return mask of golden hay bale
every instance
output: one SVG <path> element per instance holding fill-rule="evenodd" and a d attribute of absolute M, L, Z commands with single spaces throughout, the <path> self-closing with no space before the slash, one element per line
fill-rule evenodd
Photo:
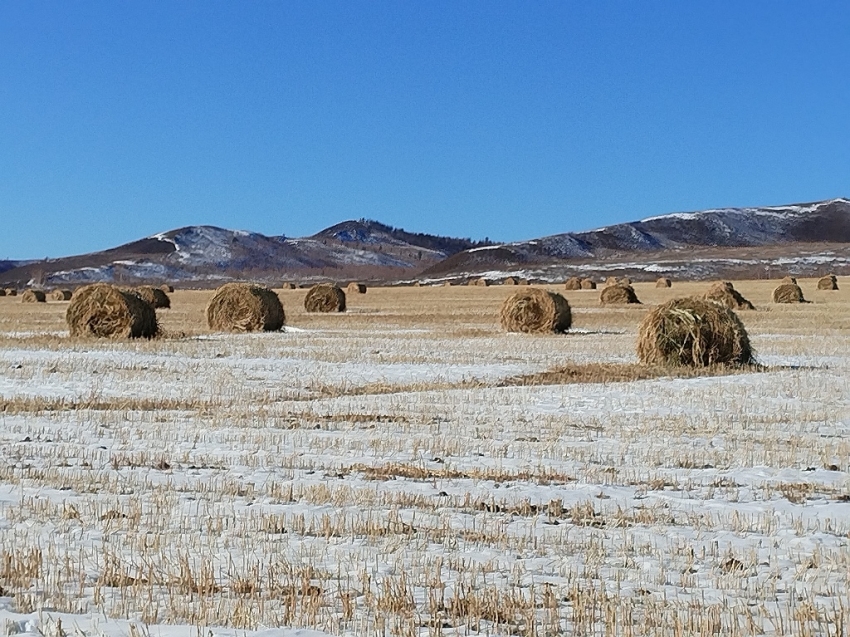
<path fill-rule="evenodd" d="M 709 300 L 691 297 L 674 299 L 655 308 L 645 317 L 640 326 L 637 347 L 637 354 L 642 364 L 659 365 L 701 367 L 718 364 L 743 365 L 753 363 L 753 354 L 745 327 L 735 313 L 729 308 Z"/>
<path fill-rule="evenodd" d="M 530 288 L 526 290 L 517 292 L 506 299 L 502 306 L 500 316 L 502 328 L 509 332 L 542 333 L 554 332 L 558 333 L 567 331 L 571 325 L 571 309 L 566 299 L 559 294 L 536 288 Z"/>
<path fill-rule="evenodd" d="M 597 288 L 597 284 L 592 279 L 586 278 L 581 281 L 581 289 L 586 290 L 594 290 Z"/>
<path fill-rule="evenodd" d="M 773 301 L 775 303 L 804 303 L 805 301 L 801 288 L 797 285 L 792 283 L 783 283 L 775 288 L 772 295 Z"/>
<path fill-rule="evenodd" d="M 837 279 L 834 275 L 828 275 L 819 279 L 816 287 L 820 290 L 838 290 Z"/>
<path fill-rule="evenodd" d="M 600 301 L 603 305 L 626 304 L 640 304 L 634 290 L 630 285 L 617 284 L 604 287 L 600 295 Z"/>
<path fill-rule="evenodd" d="M 632 284 L 632 280 L 628 277 L 624 277 L 620 279 L 619 278 L 618 284 L 622 285 L 626 285 L 630 286 Z"/>
<path fill-rule="evenodd" d="M 355 293 L 364 294 L 367 292 L 367 288 L 365 284 L 360 283 L 356 282 L 351 282 L 347 288 L 347 293 Z"/>
<path fill-rule="evenodd" d="M 170 299 L 166 293 L 161 288 L 149 286 L 141 286 L 126 291 L 137 295 L 144 301 L 149 304 L 155 309 L 166 308 L 170 308 Z"/>
<path fill-rule="evenodd" d="M 571 291 L 578 290 L 582 289 L 582 282 L 580 278 L 573 276 L 568 279 L 565 283 L 565 289 Z"/>
<path fill-rule="evenodd" d="M 285 325 L 285 315 L 283 307 L 277 295 L 270 289 L 259 285 L 244 283 L 228 283 L 218 288 L 208 303 L 206 311 L 208 325 L 212 330 L 234 332 L 279 331 Z"/>
<path fill-rule="evenodd" d="M 659 277 L 656 282 L 656 288 L 670 288 L 672 284 L 671 279 L 664 277 Z"/>
<path fill-rule="evenodd" d="M 307 312 L 344 312 L 346 308 L 346 295 L 338 286 L 331 284 L 319 284 L 311 288 L 304 300 L 304 306 Z"/>
<path fill-rule="evenodd" d="M 703 294 L 703 298 L 720 304 L 730 309 L 747 310 L 755 310 L 753 304 L 745 298 L 734 288 L 732 283 L 727 281 L 719 281 L 712 284 L 707 291 Z"/>
<path fill-rule="evenodd" d="M 69 301 L 72 296 L 72 291 L 65 289 L 55 289 L 51 291 L 49 296 L 52 301 Z"/>
<path fill-rule="evenodd" d="M 21 302 L 26 303 L 42 303 L 46 302 L 46 295 L 43 291 L 39 290 L 27 289 L 21 296 Z"/>
<path fill-rule="evenodd" d="M 512 286 L 517 285 L 517 281 L 518 280 L 513 277 L 507 277 L 502 281 L 502 285 L 507 285 Z"/>
<path fill-rule="evenodd" d="M 792 284 L 797 285 L 797 280 L 795 277 L 789 276 L 785 276 L 780 282 L 780 283 L 785 284 Z"/>
<path fill-rule="evenodd" d="M 6 288 L 5 291 L 7 296 L 13 297 L 17 296 L 17 290 L 14 288 Z"/>
<path fill-rule="evenodd" d="M 71 336 L 89 336 L 111 338 L 151 338 L 157 334 L 158 328 L 155 310 L 136 295 L 105 283 L 99 283 L 85 286 L 76 290 L 66 312 L 66 320 Z"/>
<path fill-rule="evenodd" d="M 528 286 L 529 284 L 529 280 L 524 278 L 521 278 L 517 280 L 517 285 L 522 286 Z"/>
<path fill-rule="evenodd" d="M 614 276 L 610 276 L 606 278 L 605 279 L 603 285 L 605 287 L 616 285 L 619 283 L 618 278 Z"/>
<path fill-rule="evenodd" d="M 470 280 L 469 285 L 486 287 L 491 285 L 490 281 L 484 278 L 478 278 L 480 279 Z"/>
<path fill-rule="evenodd" d="M 292 282 L 285 282 L 281 284 L 281 288 L 286 290 L 290 290 L 295 289 L 297 288 L 296 284 Z"/>
<path fill-rule="evenodd" d="M 175 289 L 173 285 L 167 284 L 163 284 L 158 288 L 160 289 L 167 294 L 173 293 Z"/>

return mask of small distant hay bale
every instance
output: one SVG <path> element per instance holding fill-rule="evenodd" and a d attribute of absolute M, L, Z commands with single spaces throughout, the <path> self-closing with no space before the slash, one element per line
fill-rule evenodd
<path fill-rule="evenodd" d="M 442 285 L 445 287 L 449 287 L 454 286 L 454 283 L 451 281 L 444 281 Z"/>
<path fill-rule="evenodd" d="M 703 298 L 720 304 L 730 309 L 737 310 L 753 310 L 755 309 L 752 303 L 741 295 L 734 287 L 732 283 L 728 281 L 719 281 L 712 284 L 707 291 L 703 294 Z"/>
<path fill-rule="evenodd" d="M 51 291 L 49 296 L 51 301 L 68 301 L 72 298 L 72 294 L 71 290 L 63 289 L 55 289 Z"/>
<path fill-rule="evenodd" d="M 529 280 L 525 278 L 519 278 L 517 281 L 517 285 L 522 286 L 528 286 L 529 284 Z"/>
<path fill-rule="evenodd" d="M 296 284 L 292 282 L 286 282 L 282 283 L 281 288 L 287 290 L 292 290 L 297 288 Z"/>
<path fill-rule="evenodd" d="M 665 277 L 659 277 L 656 282 L 656 288 L 669 288 L 673 285 L 670 279 Z"/>
<path fill-rule="evenodd" d="M 484 278 L 480 278 L 478 279 L 470 280 L 469 285 L 477 286 L 486 287 L 491 285 L 490 281 Z"/>
<path fill-rule="evenodd" d="M 319 284 L 312 287 L 305 298 L 304 307 L 307 312 L 321 312 L 325 313 L 336 312 L 344 312 L 346 308 L 346 295 L 339 287 L 333 284 Z"/>
<path fill-rule="evenodd" d="M 600 295 L 600 302 L 605 305 L 640 304 L 638 299 L 634 290 L 630 285 L 618 284 L 604 287 Z"/>
<path fill-rule="evenodd" d="M 828 275 L 819 279 L 816 287 L 820 290 L 838 290 L 837 279 L 835 275 Z"/>
<path fill-rule="evenodd" d="M 610 276 L 606 278 L 605 279 L 603 285 L 605 287 L 616 285 L 619 283 L 618 278 L 614 276 Z"/>
<path fill-rule="evenodd" d="M 6 295 L 10 297 L 13 297 L 17 296 L 17 290 L 14 288 L 6 288 L 5 291 Z"/>
<path fill-rule="evenodd" d="M 163 284 L 158 288 L 160 289 L 167 294 L 173 293 L 175 289 L 173 285 L 167 284 Z"/>
<path fill-rule="evenodd" d="M 795 277 L 789 276 L 785 276 L 781 281 L 782 284 L 792 284 L 797 285 L 797 280 Z"/>
<path fill-rule="evenodd" d="M 507 277 L 502 281 L 502 285 L 514 286 L 517 285 L 517 281 L 518 280 L 513 277 Z"/>
<path fill-rule="evenodd" d="M 501 325 L 503 329 L 509 332 L 540 333 L 559 333 L 567 331 L 571 325 L 571 309 L 566 299 L 559 294 L 536 288 L 530 288 L 513 294 L 504 301 L 500 313 Z"/>
<path fill-rule="evenodd" d="M 581 280 L 581 289 L 586 290 L 594 290 L 598 288 L 596 282 L 588 278 L 586 278 Z"/>
<path fill-rule="evenodd" d="M 228 283 L 218 288 L 210 300 L 206 309 L 207 321 L 210 328 L 215 331 L 242 332 L 277 331 L 285 325 L 285 315 L 283 307 L 277 295 L 270 289 L 259 285 L 244 283 Z"/>
<path fill-rule="evenodd" d="M 582 289 L 582 282 L 580 278 L 573 276 L 568 279 L 565 283 L 565 289 L 571 291 L 578 290 Z"/>
<path fill-rule="evenodd" d="M 753 363 L 753 352 L 744 325 L 732 309 L 707 299 L 689 297 L 674 299 L 655 308 L 645 317 L 640 326 L 637 347 L 637 354 L 642 364 L 652 365 L 702 367 L 719 364 L 730 365 L 744 365 Z"/>
<path fill-rule="evenodd" d="M 140 286 L 128 291 L 137 295 L 144 301 L 149 304 L 155 309 L 166 309 L 170 308 L 170 299 L 166 293 L 159 287 L 145 286 Z"/>
<path fill-rule="evenodd" d="M 618 284 L 625 285 L 629 285 L 629 287 L 632 283 L 632 280 L 628 277 L 624 277 L 619 279 Z"/>
<path fill-rule="evenodd" d="M 21 296 L 21 303 L 42 303 L 46 302 L 46 295 L 44 291 L 39 290 L 27 289 Z"/>
<path fill-rule="evenodd" d="M 805 301 L 801 288 L 797 285 L 792 283 L 783 283 L 775 288 L 772 295 L 773 301 L 775 303 L 787 304 L 796 303 L 804 303 Z"/>
<path fill-rule="evenodd" d="M 347 293 L 361 294 L 365 294 L 367 291 L 367 287 L 364 283 L 352 282 L 347 287 Z"/>
<path fill-rule="evenodd" d="M 121 290 L 115 286 L 103 283 L 97 283 L 79 288 L 73 295 L 66 313 L 66 320 L 71 336 L 79 337 L 90 336 L 104 338 L 151 338 L 157 335 L 158 329 L 156 314 L 153 307 L 148 304 L 135 294 Z"/>

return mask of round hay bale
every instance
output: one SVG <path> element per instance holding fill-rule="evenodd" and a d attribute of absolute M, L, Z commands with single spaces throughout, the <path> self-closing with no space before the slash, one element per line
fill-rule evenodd
<path fill-rule="evenodd" d="M 46 302 L 46 293 L 40 290 L 27 289 L 21 296 L 21 302 L 26 303 L 42 303 Z"/>
<path fill-rule="evenodd" d="M 604 305 L 627 304 L 640 304 L 634 290 L 630 285 L 617 284 L 604 287 L 600 295 L 600 302 Z"/>
<path fill-rule="evenodd" d="M 282 283 L 281 288 L 285 290 L 292 290 L 297 288 L 296 284 L 292 282 L 286 282 Z"/>
<path fill-rule="evenodd" d="M 480 279 L 471 280 L 469 284 L 470 285 L 485 287 L 489 286 L 492 284 L 487 279 L 483 278 L 478 278 Z"/>
<path fill-rule="evenodd" d="M 596 282 L 588 278 L 586 278 L 581 281 L 581 288 L 584 290 L 596 290 L 597 286 Z"/>
<path fill-rule="evenodd" d="M 622 285 L 626 285 L 631 286 L 632 282 L 632 280 L 628 277 L 622 277 L 624 278 L 619 279 L 618 283 Z"/>
<path fill-rule="evenodd" d="M 580 278 L 575 276 L 569 278 L 565 283 L 565 289 L 571 291 L 578 290 L 582 289 L 582 283 Z"/>
<path fill-rule="evenodd" d="M 513 294 L 504 301 L 500 313 L 501 325 L 503 329 L 509 332 L 540 333 L 559 333 L 567 331 L 571 325 L 571 309 L 566 299 L 559 294 L 536 288 L 531 288 Z"/>
<path fill-rule="evenodd" d="M 6 288 L 5 291 L 7 296 L 12 297 L 18 296 L 17 295 L 17 290 L 14 288 Z"/>
<path fill-rule="evenodd" d="M 703 298 L 725 306 L 730 309 L 737 310 L 755 310 L 753 304 L 745 298 L 736 290 L 731 282 L 725 281 L 719 281 L 712 284 L 707 291 L 703 294 Z"/>
<path fill-rule="evenodd" d="M 670 279 L 665 277 L 659 277 L 656 282 L 656 288 L 669 288 L 673 285 Z"/>
<path fill-rule="evenodd" d="M 158 288 L 167 294 L 173 293 L 174 291 L 174 286 L 173 286 L 169 284 L 163 284 Z"/>
<path fill-rule="evenodd" d="M 528 279 L 522 278 L 521 278 L 517 280 L 517 285 L 522 286 L 527 286 L 530 284 L 529 283 Z"/>
<path fill-rule="evenodd" d="M 63 289 L 56 289 L 51 291 L 49 296 L 52 301 L 68 301 L 72 298 L 72 294 L 71 290 Z"/>
<path fill-rule="evenodd" d="M 805 301 L 801 288 L 797 285 L 792 283 L 783 283 L 775 288 L 772 295 L 773 302 L 786 304 L 795 303 L 804 303 Z"/>
<path fill-rule="evenodd" d="M 641 363 L 649 365 L 703 367 L 717 364 L 742 365 L 753 363 L 753 353 L 745 327 L 732 309 L 709 300 L 689 297 L 674 299 L 655 308 L 645 317 L 640 326 L 637 347 L 637 353 Z"/>
<path fill-rule="evenodd" d="M 244 283 L 229 283 L 217 288 L 206 308 L 207 323 L 211 330 L 233 332 L 278 331 L 285 325 L 285 315 L 283 307 L 277 295 L 270 289 L 259 285 Z"/>
<path fill-rule="evenodd" d="M 785 276 L 781 281 L 780 283 L 785 284 L 792 284 L 797 285 L 797 280 L 795 277 L 789 276 Z"/>
<path fill-rule="evenodd" d="M 837 279 L 834 275 L 828 275 L 819 279 L 816 287 L 820 290 L 838 290 Z"/>
<path fill-rule="evenodd" d="M 166 293 L 159 287 L 145 286 L 141 286 L 127 291 L 135 294 L 155 309 L 170 308 L 170 299 Z"/>
<path fill-rule="evenodd" d="M 307 312 L 321 312 L 325 313 L 334 312 L 344 312 L 346 308 L 346 295 L 338 286 L 331 284 L 319 284 L 310 289 L 304 301 L 304 306 Z"/>
<path fill-rule="evenodd" d="M 513 277 L 507 277 L 502 281 L 502 285 L 506 285 L 513 286 L 517 285 L 517 279 Z"/>
<path fill-rule="evenodd" d="M 347 293 L 364 294 L 367 292 L 367 286 L 364 284 L 356 282 L 351 282 L 347 288 Z"/>
<path fill-rule="evenodd" d="M 122 290 L 112 285 L 99 283 L 80 287 L 73 295 L 66 313 L 66 320 L 71 336 L 90 336 L 106 338 L 152 338 L 158 333 L 155 309 L 136 295 Z"/>
<path fill-rule="evenodd" d="M 606 278 L 605 279 L 603 285 L 605 287 L 616 285 L 619 283 L 618 278 L 614 276 L 610 276 Z"/>

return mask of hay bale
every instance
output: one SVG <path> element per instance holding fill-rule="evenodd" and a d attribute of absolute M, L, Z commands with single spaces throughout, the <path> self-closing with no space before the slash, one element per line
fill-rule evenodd
<path fill-rule="evenodd" d="M 72 294 L 71 290 L 63 289 L 56 289 L 51 292 L 49 296 L 52 301 L 68 301 L 72 298 Z"/>
<path fill-rule="evenodd" d="M 531 288 L 513 294 L 504 301 L 500 313 L 501 325 L 503 329 L 509 332 L 542 333 L 558 333 L 567 331 L 571 325 L 571 309 L 566 299 L 559 294 L 536 288 Z"/>
<path fill-rule="evenodd" d="M 565 289 L 571 291 L 578 290 L 582 289 L 582 283 L 580 278 L 573 276 L 568 279 L 565 283 Z"/>
<path fill-rule="evenodd" d="M 347 288 L 347 293 L 364 294 L 367 292 L 367 288 L 365 284 L 360 283 L 356 282 L 351 282 Z"/>
<path fill-rule="evenodd" d="M 674 299 L 655 308 L 645 317 L 640 326 L 637 347 L 637 353 L 641 363 L 651 365 L 702 367 L 716 364 L 741 365 L 753 363 L 753 354 L 745 327 L 732 309 L 710 300 L 690 297 Z"/>
<path fill-rule="evenodd" d="M 73 295 L 66 313 L 66 320 L 71 336 L 90 336 L 108 338 L 151 338 L 157 334 L 158 326 L 154 309 L 135 294 L 123 291 L 113 285 L 98 283 L 79 288 Z"/>
<path fill-rule="evenodd" d="M 656 288 L 670 288 L 672 284 L 671 279 L 664 277 L 659 277 L 656 282 Z"/>
<path fill-rule="evenodd" d="M 519 278 L 517 281 L 517 285 L 522 286 L 528 286 L 529 284 L 529 280 L 524 278 Z"/>
<path fill-rule="evenodd" d="M 820 290 L 838 290 L 837 279 L 835 275 L 828 275 L 819 279 L 816 287 Z"/>
<path fill-rule="evenodd" d="M 450 281 L 444 281 L 442 285 L 445 287 L 449 287 L 454 286 L 454 283 Z"/>
<path fill-rule="evenodd" d="M 170 299 L 166 293 L 161 288 L 149 286 L 141 286 L 127 291 L 135 294 L 155 309 L 166 308 L 170 308 Z"/>
<path fill-rule="evenodd" d="M 617 284 L 604 287 L 600 295 L 600 302 L 604 305 L 627 304 L 640 304 L 634 290 L 630 285 Z"/>
<path fill-rule="evenodd" d="M 794 277 L 790 276 L 786 276 L 779 282 L 782 284 L 790 284 L 797 285 L 797 279 Z"/>
<path fill-rule="evenodd" d="M 346 295 L 339 287 L 333 284 L 319 284 L 311 288 L 304 300 L 304 306 L 307 312 L 344 312 L 346 308 Z"/>
<path fill-rule="evenodd" d="M 513 277 L 507 277 L 502 281 L 502 285 L 514 286 L 517 285 L 517 279 Z"/>
<path fill-rule="evenodd" d="M 282 283 L 281 288 L 287 290 L 292 290 L 297 288 L 296 284 L 292 282 L 286 282 Z"/>
<path fill-rule="evenodd" d="M 21 296 L 21 302 L 26 303 L 42 303 L 46 302 L 46 295 L 43 291 L 39 290 L 27 289 Z"/>
<path fill-rule="evenodd" d="M 624 277 L 620 279 L 619 278 L 618 284 L 631 286 L 632 284 L 632 280 L 628 277 Z"/>
<path fill-rule="evenodd" d="M 798 285 L 791 283 L 783 283 L 775 288 L 772 295 L 773 301 L 775 303 L 782 303 L 786 304 L 795 303 L 806 303 L 801 289 Z"/>
<path fill-rule="evenodd" d="M 10 297 L 13 297 L 17 296 L 17 290 L 14 288 L 6 288 L 5 291 L 6 295 Z"/>
<path fill-rule="evenodd" d="M 604 279 L 603 287 L 608 287 L 616 285 L 619 283 L 618 278 L 614 276 L 610 276 Z"/>
<path fill-rule="evenodd" d="M 173 293 L 174 291 L 174 286 L 173 286 L 169 284 L 163 284 L 158 288 L 160 289 L 167 294 Z"/>
<path fill-rule="evenodd" d="M 586 278 L 581 280 L 581 289 L 586 290 L 596 290 L 597 286 L 596 282 L 588 278 Z"/>
<path fill-rule="evenodd" d="M 259 285 L 244 283 L 228 283 L 218 288 L 209 302 L 206 309 L 208 326 L 215 331 L 243 332 L 266 331 L 278 331 L 285 325 L 285 315 L 283 307 L 277 295 L 270 289 Z"/>
<path fill-rule="evenodd" d="M 469 285 L 476 286 L 486 287 L 491 285 L 490 281 L 484 278 L 478 278 L 480 279 L 470 280 Z"/>
<path fill-rule="evenodd" d="M 753 304 L 745 298 L 736 290 L 731 282 L 725 281 L 719 281 L 712 284 L 707 291 L 703 294 L 703 298 L 720 304 L 730 309 L 737 310 L 755 310 Z"/>

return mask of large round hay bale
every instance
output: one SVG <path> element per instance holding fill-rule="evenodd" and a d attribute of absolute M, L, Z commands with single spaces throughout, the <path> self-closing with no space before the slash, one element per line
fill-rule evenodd
<path fill-rule="evenodd" d="M 713 301 L 733 310 L 751 310 L 755 309 L 752 303 L 745 298 L 736 290 L 731 282 L 725 281 L 719 281 L 712 284 L 709 288 L 703 295 L 704 299 Z"/>
<path fill-rule="evenodd" d="M 837 279 L 834 275 L 828 275 L 819 279 L 816 287 L 820 290 L 838 290 Z"/>
<path fill-rule="evenodd" d="M 367 291 L 367 287 L 365 284 L 357 282 L 351 282 L 347 288 L 347 292 L 355 294 L 365 294 Z"/>
<path fill-rule="evenodd" d="M 603 288 L 600 297 L 600 302 L 604 305 L 627 304 L 638 304 L 640 303 L 633 288 L 629 285 L 618 284 L 609 286 Z"/>
<path fill-rule="evenodd" d="M 588 278 L 586 278 L 581 280 L 581 288 L 584 290 L 596 290 L 597 286 L 596 282 Z"/>
<path fill-rule="evenodd" d="M 167 284 L 163 284 L 158 288 L 160 289 L 167 294 L 173 293 L 175 289 L 173 285 Z"/>
<path fill-rule="evenodd" d="M 659 277 L 656 282 L 656 288 L 669 288 L 673 285 L 670 279 L 665 277 Z"/>
<path fill-rule="evenodd" d="M 285 315 L 283 307 L 278 297 L 272 290 L 259 285 L 244 283 L 228 283 L 218 288 L 207 305 L 206 312 L 208 325 L 212 330 L 234 332 L 275 331 L 279 330 L 285 325 Z"/>
<path fill-rule="evenodd" d="M 71 290 L 63 289 L 55 289 L 51 291 L 49 296 L 52 301 L 68 301 L 72 298 L 72 294 Z"/>
<path fill-rule="evenodd" d="M 787 304 L 792 303 L 804 303 L 805 301 L 801 288 L 797 285 L 792 283 L 783 283 L 774 289 L 772 297 L 774 303 L 783 303 Z"/>
<path fill-rule="evenodd" d="M 789 276 L 785 276 L 780 282 L 780 283 L 785 284 L 792 284 L 797 285 L 797 280 L 795 277 Z"/>
<path fill-rule="evenodd" d="M 581 278 L 573 276 L 568 279 L 565 283 L 565 289 L 570 291 L 581 290 L 582 286 Z"/>
<path fill-rule="evenodd" d="M 97 283 L 79 288 L 73 295 L 66 313 L 66 320 L 71 336 L 89 336 L 109 338 L 151 338 L 157 334 L 158 328 L 155 310 L 136 295 L 105 283 Z"/>
<path fill-rule="evenodd" d="M 554 332 L 558 333 L 567 331 L 571 325 L 571 309 L 566 299 L 559 294 L 536 288 L 530 288 L 516 293 L 506 299 L 502 306 L 500 316 L 502 328 L 509 332 L 542 333 Z"/>
<path fill-rule="evenodd" d="M 325 313 L 336 312 L 344 312 L 346 308 L 346 295 L 338 286 L 331 284 L 318 284 L 311 288 L 307 294 L 304 301 L 304 307 L 307 312 L 321 312 Z"/>
<path fill-rule="evenodd" d="M 40 290 L 27 289 L 21 296 L 21 302 L 26 303 L 42 303 L 46 302 L 46 293 Z"/>
<path fill-rule="evenodd" d="M 709 300 L 697 298 L 678 298 L 656 307 L 645 317 L 640 326 L 636 353 L 643 364 L 656 365 L 701 367 L 718 364 L 749 364 L 753 362 L 753 354 L 745 327 L 732 309 Z"/>
<path fill-rule="evenodd" d="M 17 295 L 17 290 L 14 288 L 6 288 L 5 291 L 7 296 L 12 297 L 18 296 Z"/>
<path fill-rule="evenodd" d="M 140 286 L 127 291 L 135 294 L 155 309 L 170 308 L 170 299 L 166 293 L 159 287 L 145 286 Z"/>

